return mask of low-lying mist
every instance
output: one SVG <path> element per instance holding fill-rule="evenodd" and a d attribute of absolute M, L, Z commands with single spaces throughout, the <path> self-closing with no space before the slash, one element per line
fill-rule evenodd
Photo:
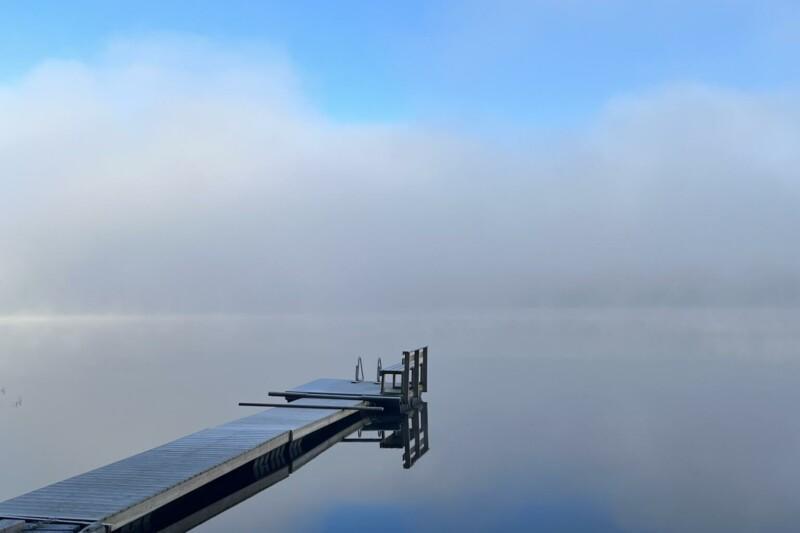
<path fill-rule="evenodd" d="M 304 95 L 302 81 L 286 58 L 264 49 L 232 50 L 199 41 L 119 41 L 93 62 L 50 60 L 0 88 L 0 313 L 257 313 L 329 310 L 395 310 L 416 306 L 450 308 L 555 305 L 793 305 L 800 301 L 800 252 L 794 235 L 800 224 L 800 107 L 792 94 L 764 94 L 688 84 L 666 86 L 616 98 L 584 125 L 558 134 L 536 129 L 469 133 L 423 121 L 399 123 L 340 123 L 324 116 Z"/>

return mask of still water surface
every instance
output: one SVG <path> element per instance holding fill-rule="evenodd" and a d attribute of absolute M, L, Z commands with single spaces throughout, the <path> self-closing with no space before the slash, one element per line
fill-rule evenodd
<path fill-rule="evenodd" d="M 760 309 L 565 309 L 498 312 L 340 316 L 95 317 L 0 319 L 0 455 L 0 499 L 5 499 L 191 433 L 254 412 L 235 405 L 239 401 L 264 401 L 268 390 L 280 390 L 321 377 L 350 377 L 357 356 L 363 356 L 369 376 L 379 355 L 385 363 L 397 361 L 402 349 L 430 345 L 429 407 L 431 451 L 410 470 L 403 470 L 401 452 L 364 444 L 340 443 L 283 481 L 201 526 L 197 531 L 352 531 L 379 527 L 383 531 L 489 531 L 795 531 L 800 519 L 800 418 L 796 414 L 800 391 L 800 311 Z"/>

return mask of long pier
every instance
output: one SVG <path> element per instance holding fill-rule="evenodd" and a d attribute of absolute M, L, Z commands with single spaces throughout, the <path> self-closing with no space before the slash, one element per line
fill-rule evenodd
<path fill-rule="evenodd" d="M 354 379 L 319 379 L 285 391 L 270 392 L 268 396 L 285 398 L 286 403 L 241 402 L 243 406 L 268 406 L 272 407 L 249 416 L 194 433 L 158 447 L 0 503 L 0 533 L 14 533 L 22 531 L 114 532 L 185 531 L 280 480 L 337 442 L 379 442 L 382 448 L 403 448 L 404 467 L 409 468 L 429 449 L 427 430 L 427 406 L 421 399 L 427 388 L 427 347 L 404 353 L 401 364 L 384 369 L 379 366 L 375 381 L 365 381 L 360 358 Z M 378 431 L 378 439 L 344 439 L 355 431 Z"/>

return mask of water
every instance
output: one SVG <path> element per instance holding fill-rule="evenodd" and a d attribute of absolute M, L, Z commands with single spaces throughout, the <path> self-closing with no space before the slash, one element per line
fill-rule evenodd
<path fill-rule="evenodd" d="M 492 530 L 549 531 L 793 531 L 800 516 L 795 496 L 800 488 L 800 420 L 793 412 L 800 399 L 800 311 L 772 309 L 553 309 L 548 310 L 345 316 L 87 317 L 0 320 L 0 436 L 0 499 L 5 499 L 192 432 L 253 412 L 236 406 L 237 401 L 263 401 L 267 390 L 283 389 L 321 377 L 349 377 L 357 356 L 363 356 L 369 374 L 379 354 L 385 363 L 397 361 L 401 350 L 429 343 L 431 351 L 429 400 L 431 451 L 410 470 L 403 470 L 401 452 L 364 444 L 339 444 L 278 484 L 204 524 L 197 531 L 265 530 L 346 531 L 376 527 L 390 531 Z"/>

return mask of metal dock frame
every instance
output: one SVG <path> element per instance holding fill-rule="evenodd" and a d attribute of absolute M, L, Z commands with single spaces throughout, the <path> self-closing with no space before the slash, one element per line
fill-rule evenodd
<path fill-rule="evenodd" d="M 428 346 L 411 351 L 404 351 L 401 363 L 380 369 L 378 373 L 381 387 L 381 395 L 396 392 L 396 376 L 401 375 L 400 397 L 402 406 L 407 409 L 412 407 L 421 400 L 421 393 L 427 392 L 428 374 L 427 364 L 428 360 Z M 387 389 L 387 376 L 392 376 L 391 389 Z"/>

